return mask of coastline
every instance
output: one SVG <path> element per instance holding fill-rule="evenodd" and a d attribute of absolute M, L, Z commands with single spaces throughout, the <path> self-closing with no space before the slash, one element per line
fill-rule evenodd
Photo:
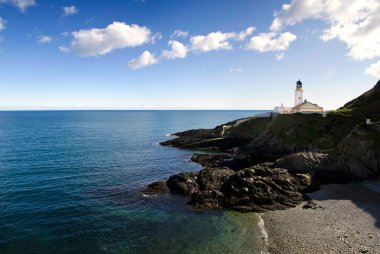
<path fill-rule="evenodd" d="M 320 207 L 316 209 L 303 209 L 304 202 L 294 208 L 290 208 L 285 210 L 269 211 L 262 214 L 261 215 L 265 223 L 265 229 L 268 234 L 269 248 L 269 252 L 273 254 L 308 253 L 380 253 L 380 193 L 373 190 L 374 185 L 380 186 L 380 183 L 352 183 L 343 185 L 333 184 L 322 186 L 320 190 L 306 195 L 311 199 Z"/>

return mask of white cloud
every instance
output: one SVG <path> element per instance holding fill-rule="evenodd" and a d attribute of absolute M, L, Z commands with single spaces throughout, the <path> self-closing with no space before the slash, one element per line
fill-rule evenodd
<path fill-rule="evenodd" d="M 144 51 L 138 58 L 132 59 L 132 60 L 128 62 L 128 66 L 132 69 L 134 70 L 138 69 L 151 65 L 158 63 L 158 59 L 154 58 L 156 57 L 148 51 Z"/>
<path fill-rule="evenodd" d="M 188 31 L 179 30 L 175 30 L 171 35 L 170 37 L 173 38 L 183 38 L 187 37 L 189 33 L 188 32 Z"/>
<path fill-rule="evenodd" d="M 253 33 L 254 29 L 253 27 L 248 27 L 247 29 L 239 33 L 231 32 L 231 33 L 213 32 L 205 36 L 203 35 L 192 36 L 190 39 L 191 49 L 198 52 L 206 52 L 214 50 L 227 50 L 232 49 L 232 44 L 228 41 L 232 39 L 240 41 L 245 39 L 249 35 Z"/>
<path fill-rule="evenodd" d="M 0 18 L 0 31 L 4 30 L 6 27 L 6 22 L 1 16 Z"/>
<path fill-rule="evenodd" d="M 186 46 L 179 42 L 175 40 L 170 40 L 168 44 L 171 46 L 171 50 L 164 50 L 161 55 L 162 58 L 173 60 L 171 59 L 181 58 L 185 58 L 187 55 L 188 50 Z"/>
<path fill-rule="evenodd" d="M 38 37 L 38 42 L 41 43 L 49 43 L 53 41 L 53 38 L 49 36 L 45 35 L 42 35 Z"/>
<path fill-rule="evenodd" d="M 217 31 L 219 32 L 213 32 L 205 36 L 200 35 L 196 36 L 192 36 L 190 39 L 191 45 L 192 50 L 202 52 L 213 51 L 211 50 L 231 49 L 232 45 L 228 42 L 228 39 L 232 38 L 234 36 L 230 33 L 224 33 Z"/>
<path fill-rule="evenodd" d="M 17 7 L 23 12 L 28 8 L 28 7 L 33 6 L 36 4 L 35 0 L 0 0 L 0 4 L 11 4 Z"/>
<path fill-rule="evenodd" d="M 62 11 L 63 11 L 62 15 L 65 16 L 73 15 L 78 14 L 79 11 L 78 8 L 72 5 L 73 6 L 70 6 L 62 7 Z"/>
<path fill-rule="evenodd" d="M 353 0 L 349 1 L 333 0 L 292 0 L 290 4 L 283 5 L 282 10 L 276 14 L 271 29 L 276 31 L 286 26 L 294 25 L 301 22 L 306 19 L 317 19 L 322 20 L 328 24 L 328 28 L 324 30 L 320 38 L 324 41 L 335 39 L 343 41 L 347 45 L 348 51 L 348 56 L 356 60 L 372 59 L 380 56 L 380 15 L 380 1 L 376 0 Z"/>
<path fill-rule="evenodd" d="M 70 49 L 64 46 L 60 46 L 59 49 L 60 51 L 64 53 L 68 53 L 70 50 Z"/>
<path fill-rule="evenodd" d="M 365 70 L 365 74 L 371 75 L 376 77 L 379 78 L 380 78 L 380 61 L 377 62 L 372 64 Z"/>
<path fill-rule="evenodd" d="M 278 52 L 280 53 L 276 53 L 276 59 L 279 61 L 283 59 L 284 57 L 284 53 L 282 52 Z"/>
<path fill-rule="evenodd" d="M 255 50 L 260 52 L 277 51 L 284 51 L 288 49 L 290 45 L 290 43 L 296 40 L 297 36 L 293 34 L 288 32 L 282 33 L 277 35 L 277 34 L 273 32 L 268 32 L 270 33 L 262 33 L 257 36 L 252 37 L 248 43 L 246 44 L 246 48 L 251 50 Z"/>
<path fill-rule="evenodd" d="M 82 30 L 71 33 L 74 38 L 72 42 L 70 51 L 74 52 L 81 56 L 95 56 L 107 54 L 116 49 L 120 49 L 128 47 L 133 47 L 142 45 L 151 41 L 150 35 L 151 33 L 149 28 L 133 24 L 129 25 L 122 22 L 113 22 L 113 23 L 102 29 L 95 28 L 86 30 Z"/>

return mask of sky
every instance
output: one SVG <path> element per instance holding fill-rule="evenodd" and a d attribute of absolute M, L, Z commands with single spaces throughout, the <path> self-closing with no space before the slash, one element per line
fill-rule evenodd
<path fill-rule="evenodd" d="M 296 81 L 301 78 L 304 88 L 304 98 L 327 109 L 335 109 L 374 86 L 380 76 L 380 0 L 163 0 L 95 0 L 91 1 L 41 0 L 0 0 L 0 110 L 73 109 L 272 109 L 277 105 L 293 106 Z"/>

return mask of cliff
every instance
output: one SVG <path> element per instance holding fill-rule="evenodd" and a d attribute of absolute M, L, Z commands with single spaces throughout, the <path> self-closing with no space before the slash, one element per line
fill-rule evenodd
<path fill-rule="evenodd" d="M 311 114 L 271 115 L 267 117 L 254 117 L 225 124 L 228 128 L 223 131 L 223 125 L 212 129 L 191 130 L 174 134 L 177 138 L 161 143 L 163 145 L 195 149 L 211 149 L 219 152 L 210 154 L 196 154 L 191 159 L 206 167 L 199 172 L 185 173 L 170 177 L 166 183 L 151 185 L 149 191 L 154 191 L 155 186 L 166 185 L 171 192 L 187 195 L 191 197 L 190 203 L 200 208 L 207 208 L 226 207 L 243 211 L 264 211 L 270 209 L 281 209 L 298 204 L 302 199 L 304 193 L 317 189 L 321 184 L 332 183 L 341 183 L 355 180 L 378 179 L 380 175 L 380 126 L 375 124 L 365 125 L 365 118 L 380 122 L 380 80 L 372 89 L 335 111 L 331 112 L 325 117 L 319 114 Z"/>

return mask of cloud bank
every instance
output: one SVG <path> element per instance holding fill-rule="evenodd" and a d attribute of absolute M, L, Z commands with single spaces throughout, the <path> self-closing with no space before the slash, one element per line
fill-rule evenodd
<path fill-rule="evenodd" d="M 272 31 L 279 31 L 285 27 L 294 25 L 308 19 L 320 20 L 324 22 L 328 25 L 320 37 L 323 41 L 327 41 L 337 39 L 345 43 L 347 47 L 347 56 L 354 60 L 360 61 L 380 57 L 380 2 L 377 0 L 352 0 L 348 1 L 334 0 L 293 0 L 288 4 L 284 4 L 279 12 L 275 14 L 275 18 L 272 23 L 271 28 Z M 376 64 L 368 68 L 365 73 L 373 75 Z"/>

